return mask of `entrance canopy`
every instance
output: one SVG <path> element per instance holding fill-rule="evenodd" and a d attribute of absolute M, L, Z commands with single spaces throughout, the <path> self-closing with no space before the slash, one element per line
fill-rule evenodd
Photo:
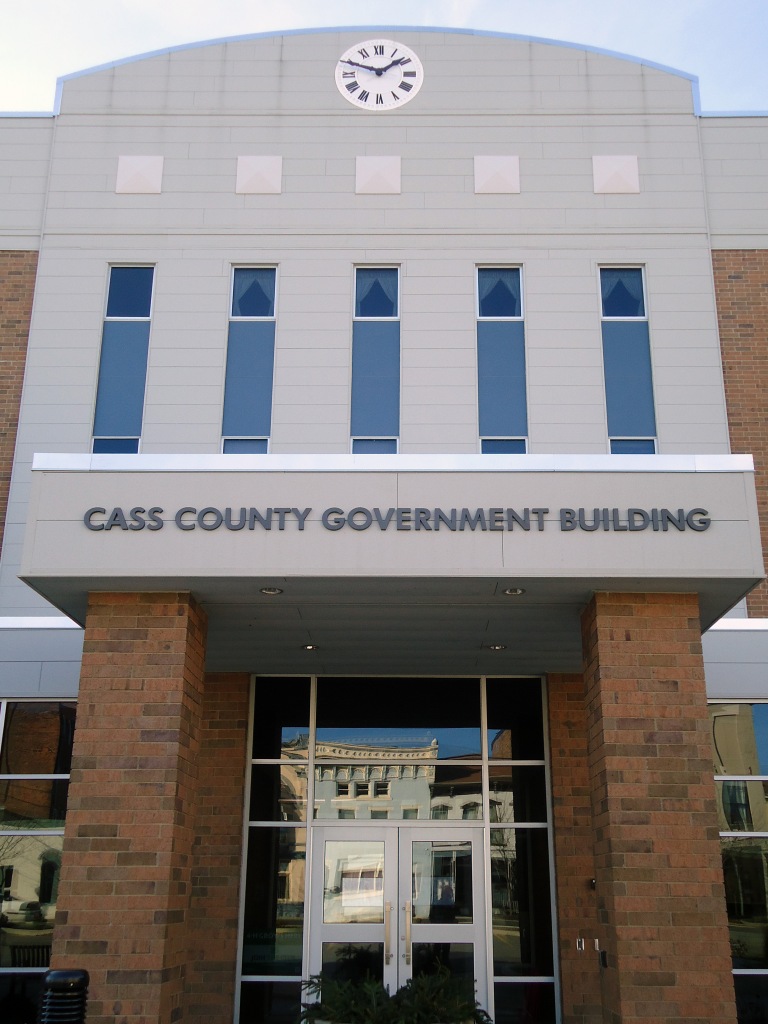
<path fill-rule="evenodd" d="M 580 611 L 594 591 L 698 593 L 704 629 L 721 616 L 764 575 L 750 456 L 152 456 L 38 455 L 34 461 L 33 489 L 21 577 L 70 617 L 84 623 L 89 591 L 191 591 L 209 615 L 208 669 L 213 671 L 497 674 L 578 671 L 581 666 Z"/>

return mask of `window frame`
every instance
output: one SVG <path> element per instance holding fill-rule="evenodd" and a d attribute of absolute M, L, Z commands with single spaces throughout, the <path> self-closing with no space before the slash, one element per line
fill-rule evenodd
<path fill-rule="evenodd" d="M 475 321 L 520 322 L 525 322 L 524 281 L 523 265 L 519 263 L 480 263 L 475 265 L 474 283 L 475 287 Z M 485 316 L 481 314 L 480 307 L 480 270 L 518 270 L 520 314 L 516 316 Z"/>
<path fill-rule="evenodd" d="M 239 263 L 231 264 L 230 271 L 229 303 L 228 322 L 276 322 L 279 298 L 279 264 L 275 262 L 257 263 Z M 234 299 L 235 276 L 237 270 L 274 270 L 274 289 L 273 314 L 269 316 L 249 316 L 235 315 L 233 311 Z"/>
<path fill-rule="evenodd" d="M 352 297 L 352 322 L 401 322 L 401 291 L 402 269 L 401 264 L 379 263 L 354 263 L 353 268 Z M 397 285 L 396 292 L 396 314 L 392 316 L 376 316 L 372 317 L 358 316 L 356 312 L 357 306 L 357 270 L 395 270 Z"/>

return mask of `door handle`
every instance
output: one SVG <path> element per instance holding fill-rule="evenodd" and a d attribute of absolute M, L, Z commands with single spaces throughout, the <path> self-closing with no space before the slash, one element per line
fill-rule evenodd
<path fill-rule="evenodd" d="M 411 965 L 411 925 L 412 913 L 411 902 L 407 901 L 404 908 L 405 912 L 405 961 L 406 965 Z"/>
<path fill-rule="evenodd" d="M 385 964 L 389 965 L 392 959 L 391 944 L 391 917 L 392 905 L 390 901 L 385 902 L 384 939 Z"/>

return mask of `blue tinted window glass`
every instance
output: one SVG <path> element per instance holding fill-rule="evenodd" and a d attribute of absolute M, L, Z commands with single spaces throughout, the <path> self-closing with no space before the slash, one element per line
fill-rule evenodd
<path fill-rule="evenodd" d="M 527 435 L 527 412 L 525 378 L 524 328 L 521 322 L 504 323 L 480 320 L 477 325 L 479 426 L 480 435 L 494 437 L 523 437 Z"/>
<path fill-rule="evenodd" d="M 478 296 L 480 317 L 500 318 L 505 317 L 517 317 L 521 316 L 520 271 L 516 268 L 480 268 L 478 272 Z"/>
<path fill-rule="evenodd" d="M 106 317 L 125 318 L 146 318 L 150 315 L 154 267 L 112 267 L 110 274 Z"/>
<path fill-rule="evenodd" d="M 642 271 L 638 268 L 602 268 L 600 272 L 601 280 L 602 313 L 604 317 L 645 317 L 643 289 Z"/>
<path fill-rule="evenodd" d="M 274 312 L 276 270 L 272 268 L 238 268 L 234 270 L 232 317 L 274 317 Z"/>
<path fill-rule="evenodd" d="M 386 437 L 397 437 L 399 433 L 400 345 L 399 323 L 355 322 L 353 333 L 351 415 L 351 432 L 353 436 Z"/>
<path fill-rule="evenodd" d="M 394 318 L 398 316 L 398 271 L 394 268 L 358 268 L 356 272 L 356 287 L 355 316 L 365 318 Z"/>
<path fill-rule="evenodd" d="M 93 439 L 93 454 L 109 454 L 138 453 L 139 443 L 139 438 L 110 438 L 101 437 Z"/>
<path fill-rule="evenodd" d="M 104 323 L 93 434 L 99 437 L 132 437 L 141 435 L 149 334 L 149 322 L 108 321 Z"/>
<path fill-rule="evenodd" d="M 223 445 L 223 453 L 228 454 L 266 454 L 268 451 L 268 438 L 229 438 L 224 440 Z"/>
<path fill-rule="evenodd" d="M 355 438 L 352 443 L 352 452 L 355 454 L 397 454 L 397 439 L 393 438 Z"/>
<path fill-rule="evenodd" d="M 623 439 L 612 439 L 610 443 L 610 449 L 612 454 L 655 454 L 655 443 L 653 439 Z"/>
<path fill-rule="evenodd" d="M 656 432 L 649 339 L 647 322 L 604 322 L 602 326 L 608 433 L 614 437 L 655 437 Z"/>
<path fill-rule="evenodd" d="M 481 446 L 481 452 L 484 454 L 526 454 L 526 441 L 522 438 L 510 439 L 490 438 L 482 439 Z"/>
<path fill-rule="evenodd" d="M 222 435 L 238 437 L 265 437 L 270 434 L 272 400 L 275 326 L 273 321 L 255 322 L 242 322 L 232 321 L 229 328 Z"/>

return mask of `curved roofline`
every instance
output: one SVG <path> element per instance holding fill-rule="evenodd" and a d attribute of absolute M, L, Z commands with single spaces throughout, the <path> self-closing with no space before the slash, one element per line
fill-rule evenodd
<path fill-rule="evenodd" d="M 382 31 L 457 34 L 493 37 L 577 49 L 642 65 L 684 78 L 691 82 L 694 113 L 700 114 L 699 80 L 697 76 L 684 71 L 636 56 L 586 44 L 540 37 L 479 29 L 431 26 L 383 25 L 334 26 L 282 30 L 236 35 L 203 40 L 150 51 L 94 66 L 61 76 L 57 79 L 53 113 L 59 114 L 63 85 L 70 80 L 142 60 L 177 52 L 228 43 L 280 36 L 304 35 L 324 33 Z"/>

